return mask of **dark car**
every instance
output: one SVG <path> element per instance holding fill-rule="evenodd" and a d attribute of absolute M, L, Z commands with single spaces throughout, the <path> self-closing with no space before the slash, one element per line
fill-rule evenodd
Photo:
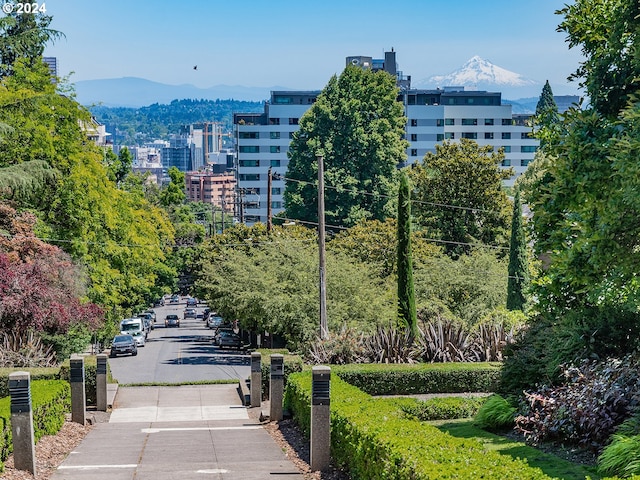
<path fill-rule="evenodd" d="M 207 321 L 211 313 L 210 308 L 206 307 L 203 311 L 202 313 L 202 317 L 204 321 Z"/>
<path fill-rule="evenodd" d="M 186 301 L 187 306 L 190 307 L 196 307 L 197 305 L 197 299 L 196 299 L 192 297 L 188 297 Z"/>
<path fill-rule="evenodd" d="M 239 335 L 231 331 L 223 330 L 224 331 L 219 331 L 216 337 L 216 342 L 217 346 L 221 348 L 226 347 L 241 349 L 243 345 L 241 339 Z"/>
<path fill-rule="evenodd" d="M 114 337 L 111 347 L 110 356 L 115 357 L 120 354 L 130 354 L 133 356 L 137 356 L 137 347 L 135 339 L 130 335 L 118 335 Z"/>
<path fill-rule="evenodd" d="M 180 327 L 180 320 L 177 314 L 170 314 L 165 317 L 165 327 Z"/>

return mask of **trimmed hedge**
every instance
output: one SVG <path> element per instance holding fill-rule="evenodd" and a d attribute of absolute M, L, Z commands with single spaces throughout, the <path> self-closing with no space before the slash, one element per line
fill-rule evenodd
<path fill-rule="evenodd" d="M 501 363 L 440 363 L 438 364 L 414 364 L 408 365 L 386 364 L 360 364 L 332 366 L 332 371 L 343 380 L 371 395 L 408 395 L 434 393 L 493 392 L 497 387 L 500 377 Z"/>
<path fill-rule="evenodd" d="M 262 399 L 269 399 L 270 381 L 270 374 L 271 354 L 283 354 L 284 360 L 284 383 L 286 386 L 287 378 L 291 373 L 300 372 L 304 369 L 304 364 L 300 356 L 296 355 L 293 355 L 276 350 L 258 350 L 261 354 L 261 387 Z"/>
<path fill-rule="evenodd" d="M 334 376 L 331 386 L 331 453 L 334 461 L 349 470 L 351 476 L 360 480 L 379 479 L 416 480 L 446 478 L 498 478 L 508 480 L 541 480 L 550 478 L 539 469 L 530 467 L 524 460 L 516 459 L 485 449 L 482 444 L 473 440 L 455 438 L 428 424 L 407 418 L 394 401 L 376 399 Z M 286 402 L 303 430 L 308 434 L 310 427 L 311 372 L 303 372 L 290 375 L 286 390 Z"/>
<path fill-rule="evenodd" d="M 71 396 L 69 383 L 63 380 L 33 380 L 31 384 L 31 390 L 34 428 L 34 438 L 36 442 L 44 435 L 55 435 L 65 423 L 65 416 L 71 409 Z M 10 403 L 10 397 L 0 398 L 0 425 L 2 429 L 0 435 L 0 462 L 4 462 L 13 449 L 12 438 Z"/>
<path fill-rule="evenodd" d="M 32 382 L 36 380 L 50 380 L 59 379 L 59 367 L 49 367 L 27 368 L 19 367 L 13 368 L 0 368 L 0 398 L 7 397 L 9 396 L 9 390 L 8 385 L 9 375 L 17 371 L 25 371 L 30 373 L 30 378 Z"/>
<path fill-rule="evenodd" d="M 475 416 L 486 401 L 486 397 L 472 397 L 468 398 L 458 397 L 447 397 L 443 398 L 435 398 L 427 400 L 419 400 L 407 398 L 403 398 L 395 399 L 394 404 L 405 413 L 421 421 L 448 420 L 470 418 Z"/>

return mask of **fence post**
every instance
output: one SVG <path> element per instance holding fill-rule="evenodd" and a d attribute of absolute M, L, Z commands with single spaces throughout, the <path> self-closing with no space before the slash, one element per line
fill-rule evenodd
<path fill-rule="evenodd" d="M 107 412 L 107 356 L 104 354 L 97 355 L 96 378 L 96 410 Z"/>
<path fill-rule="evenodd" d="M 21 470 L 29 471 L 35 476 L 36 471 L 35 456 L 35 449 L 32 406 L 31 400 L 30 377 L 30 372 L 13 372 L 9 376 L 9 385 L 11 416 L 13 451 L 15 468 Z"/>
<path fill-rule="evenodd" d="M 261 352 L 252 352 L 251 357 L 251 380 L 250 384 L 251 390 L 250 394 L 251 400 L 251 407 L 261 407 L 262 387 L 261 356 Z"/>
<path fill-rule="evenodd" d="M 283 418 L 283 400 L 284 378 L 284 356 L 281 354 L 272 354 L 271 357 L 270 380 L 270 391 L 269 395 L 270 405 L 270 421 L 281 421 Z"/>
<path fill-rule="evenodd" d="M 73 355 L 70 360 L 70 373 L 71 403 L 72 411 L 71 420 L 74 422 L 85 426 L 86 399 L 85 386 L 84 357 Z"/>
<path fill-rule="evenodd" d="M 326 366 L 317 366 L 312 368 L 312 395 L 311 418 L 311 438 L 310 455 L 311 471 L 322 471 L 327 470 L 330 464 L 330 447 L 331 443 L 330 426 L 330 368 Z"/>

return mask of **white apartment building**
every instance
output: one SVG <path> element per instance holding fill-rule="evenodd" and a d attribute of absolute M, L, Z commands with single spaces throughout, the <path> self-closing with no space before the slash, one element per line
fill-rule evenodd
<path fill-rule="evenodd" d="M 528 115 L 513 115 L 511 105 L 501 105 L 501 93 L 477 91 L 466 91 L 461 87 L 452 87 L 441 90 L 408 90 L 399 98 L 405 105 L 405 113 L 407 117 L 406 138 L 410 144 L 407 150 L 407 162 L 403 166 L 412 164 L 422 159 L 427 152 L 435 152 L 437 144 L 467 138 L 475 140 L 479 145 L 492 145 L 495 149 L 502 148 L 505 154 L 504 168 L 514 167 L 515 175 L 505 183 L 512 184 L 516 177 L 525 171 L 529 162 L 533 160 L 539 141 L 530 137 L 531 127 L 527 125 Z M 298 129 L 298 121 L 319 95 L 320 91 L 274 91 L 262 114 L 234 114 L 235 135 L 237 144 L 237 163 L 238 187 L 244 200 L 244 221 L 248 224 L 267 221 L 267 192 L 268 170 L 272 167 L 272 173 L 285 177 L 288 161 L 287 153 L 293 133 Z M 272 215 L 284 210 L 283 198 L 285 183 L 283 179 L 272 179 Z"/>
<path fill-rule="evenodd" d="M 396 77 L 400 92 L 398 99 L 404 106 L 407 119 L 406 138 L 409 143 L 406 162 L 398 167 L 410 165 L 424 158 L 426 152 L 436 152 L 436 145 L 446 141 L 456 141 L 462 138 L 472 139 L 480 145 L 489 145 L 496 149 L 503 149 L 505 156 L 502 167 L 514 169 L 514 175 L 505 183 L 510 186 L 533 159 L 539 144 L 538 140 L 531 137 L 532 127 L 528 125 L 529 115 L 513 115 L 511 105 L 502 105 L 501 92 L 468 91 L 461 87 L 447 87 L 443 89 L 411 89 L 411 76 L 405 76 L 397 68 L 394 51 L 386 52 L 384 60 L 363 56 L 346 56 L 346 65 L 357 65 L 365 69 L 383 70 Z M 288 164 L 287 152 L 293 133 L 299 128 L 298 121 L 313 104 L 321 91 L 273 91 L 262 114 L 234 114 L 234 123 L 237 152 L 237 183 L 245 208 L 243 218 L 247 224 L 267 221 L 267 185 L 269 168 L 281 178 L 285 176 Z M 272 215 L 276 214 L 284 209 L 283 197 L 285 182 L 281 179 L 272 179 Z"/>

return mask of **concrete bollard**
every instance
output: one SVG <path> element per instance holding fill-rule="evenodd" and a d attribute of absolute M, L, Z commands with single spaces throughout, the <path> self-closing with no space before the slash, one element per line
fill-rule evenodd
<path fill-rule="evenodd" d="M 310 466 L 312 471 L 322 471 L 327 470 L 330 464 L 330 447 L 331 443 L 330 426 L 330 368 L 325 366 L 312 367 L 312 391 L 311 424 Z"/>
<path fill-rule="evenodd" d="M 251 380 L 250 384 L 251 390 L 250 394 L 251 400 L 251 407 L 261 407 L 262 387 L 261 358 L 261 352 L 252 352 L 251 357 Z"/>
<path fill-rule="evenodd" d="M 280 354 L 273 354 L 271 357 L 270 380 L 269 394 L 270 404 L 270 421 L 281 421 L 283 418 L 283 400 L 284 378 L 284 356 Z"/>
<path fill-rule="evenodd" d="M 96 410 L 107 412 L 107 356 L 104 354 L 97 355 L 96 380 Z"/>
<path fill-rule="evenodd" d="M 72 406 L 71 418 L 73 422 L 85 425 L 86 400 L 85 385 L 84 358 L 76 355 L 73 355 L 70 360 L 70 376 L 71 398 L 71 408 Z"/>
<path fill-rule="evenodd" d="M 34 431 L 33 424 L 33 416 L 31 400 L 30 379 L 30 372 L 14 372 L 9 375 L 9 385 L 11 416 L 14 463 L 15 468 L 21 470 L 29 471 L 35 476 L 36 472 Z"/>

